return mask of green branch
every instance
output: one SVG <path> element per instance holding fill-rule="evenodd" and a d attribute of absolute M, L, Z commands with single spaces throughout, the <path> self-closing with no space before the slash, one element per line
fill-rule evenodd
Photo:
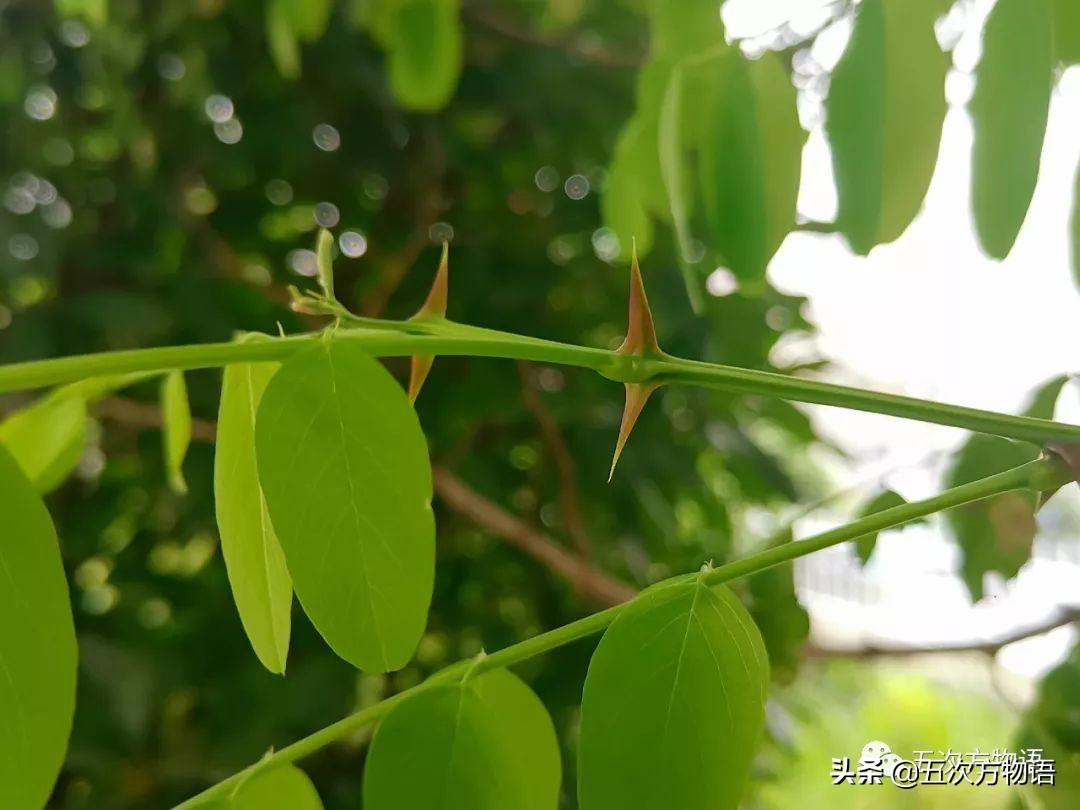
<path fill-rule="evenodd" d="M 947 490 L 931 498 L 894 507 L 862 518 L 846 525 L 803 540 L 786 543 L 711 570 L 704 574 L 704 582 L 713 587 L 869 534 L 900 526 L 928 515 L 1018 489 L 1051 490 L 1071 480 L 1071 475 L 1060 462 L 1047 457 L 998 474 Z M 464 671 L 464 662 L 458 662 L 417 685 L 381 702 L 357 712 L 274 753 L 179 805 L 176 810 L 194 808 L 206 801 L 228 795 L 246 780 L 261 771 L 300 759 L 349 734 L 384 717 L 396 706 L 419 691 L 458 680 Z M 625 607 L 624 603 L 539 635 L 475 660 L 469 671 L 474 674 L 498 668 L 509 667 L 575 641 L 601 632 L 611 624 Z"/>
<path fill-rule="evenodd" d="M 359 341 L 374 356 L 443 355 L 478 356 L 528 360 L 589 368 L 612 380 L 629 383 L 652 381 L 667 384 L 698 385 L 735 393 L 766 395 L 800 402 L 833 406 L 940 424 L 1040 444 L 1053 441 L 1080 441 L 1080 427 L 1031 417 L 1004 414 L 771 373 L 661 355 L 649 358 L 633 357 L 613 351 L 573 345 L 454 323 L 444 320 L 387 321 L 340 315 L 342 321 L 351 325 L 326 332 L 278 338 L 259 342 L 217 343 L 99 353 L 0 366 L 0 393 L 45 387 L 103 375 L 216 367 L 241 362 L 283 359 L 316 339 L 343 339 Z"/>

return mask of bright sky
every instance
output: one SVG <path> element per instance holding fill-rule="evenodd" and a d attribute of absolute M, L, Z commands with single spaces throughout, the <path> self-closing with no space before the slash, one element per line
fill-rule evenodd
<path fill-rule="evenodd" d="M 815 347 L 836 365 L 825 378 L 881 390 L 1010 412 L 1018 411 L 1029 391 L 1055 375 L 1080 372 L 1080 294 L 1070 268 L 1069 222 L 1080 144 L 1080 69 L 1069 70 L 1054 93 L 1038 189 L 1015 249 L 1003 263 L 987 259 L 977 246 L 969 214 L 971 128 L 964 106 L 973 85 L 970 72 L 978 60 L 979 40 L 975 28 L 961 40 L 954 54 L 958 68 L 946 83 L 950 104 L 937 169 L 923 212 L 899 241 L 877 248 L 866 258 L 851 255 L 840 237 L 803 233 L 790 235 L 770 266 L 770 278 L 779 288 L 810 297 L 810 317 L 819 330 L 810 347 L 800 340 L 778 347 L 780 356 L 802 356 Z M 870 594 L 865 608 L 806 592 L 819 637 L 855 644 L 864 641 L 912 643 L 994 637 L 1011 628 L 1030 626 L 1053 614 L 1057 604 L 1076 603 L 1077 565 L 1039 560 L 1026 567 L 1012 587 L 990 587 L 985 601 L 973 609 L 958 579 L 940 574 L 956 567 L 955 549 L 943 540 L 938 528 L 915 528 L 885 536 L 861 586 Z M 886 482 L 910 499 L 928 496 L 940 487 L 941 463 L 926 463 L 935 452 L 955 448 L 964 438 L 963 431 L 814 406 L 809 409 L 819 429 L 853 453 L 855 462 L 834 472 L 839 486 L 863 481 L 897 467 Z M 813 131 L 805 151 L 800 212 L 812 220 L 830 220 L 836 202 L 826 141 L 819 128 Z M 724 14 L 732 31 L 761 31 L 797 12 L 812 21 L 816 4 L 778 0 L 731 0 Z M 1045 669 L 1068 650 L 1073 631 L 1066 629 L 1005 649 L 998 660 L 1012 672 L 1031 676 Z M 847 549 L 814 562 L 857 581 L 862 578 Z M 1080 423 L 1080 385 L 1073 384 L 1059 403 L 1057 419 Z M 802 522 L 802 535 L 833 525 L 837 516 L 822 515 Z M 991 4 L 977 0 L 973 21 L 981 21 Z M 1058 507 L 1075 509 L 1080 495 L 1071 494 Z"/>

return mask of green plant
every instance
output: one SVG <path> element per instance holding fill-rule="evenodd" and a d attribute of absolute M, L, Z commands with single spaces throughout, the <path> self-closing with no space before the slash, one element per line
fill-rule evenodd
<path fill-rule="evenodd" d="M 451 666 L 415 686 L 274 753 L 185 803 L 186 807 L 230 796 L 237 804 L 262 778 L 284 779 L 278 768 L 378 719 L 364 794 L 369 807 L 550 807 L 559 784 L 559 760 L 552 727 L 536 697 L 506 668 L 585 636 L 605 632 L 585 684 L 578 791 L 584 807 L 670 807 L 735 806 L 763 723 L 768 661 L 757 625 L 725 584 L 841 542 L 864 538 L 937 512 L 1020 491 L 1047 495 L 1079 475 L 1080 428 L 1031 416 L 1012 416 L 680 359 L 660 351 L 636 258 L 632 263 L 627 337 L 617 351 L 597 350 L 460 324 L 445 318 L 448 269 L 445 249 L 432 293 L 415 319 L 396 321 L 354 317 L 334 298 L 329 238 L 319 238 L 320 293 L 294 293 L 294 308 L 334 319 L 320 332 L 286 337 L 246 336 L 233 343 L 117 352 L 0 366 L 0 392 L 65 384 L 40 405 L 51 409 L 39 428 L 43 435 L 68 435 L 73 416 L 53 403 L 85 396 L 86 386 L 120 386 L 133 375 L 162 374 L 166 459 L 175 486 L 191 430 L 181 371 L 212 366 L 226 367 L 215 480 L 222 544 L 238 608 L 255 651 L 271 672 L 285 670 L 292 591 L 333 650 L 365 672 L 387 672 L 406 665 L 419 642 L 432 592 L 434 560 L 431 477 L 424 436 L 407 396 L 374 357 L 412 354 L 414 397 L 435 356 L 461 353 L 580 365 L 625 385 L 626 401 L 616 460 L 650 392 L 662 385 L 704 385 L 920 419 L 1046 446 L 1043 456 L 915 503 L 884 501 L 848 525 L 799 542 L 787 542 L 734 562 L 661 581 L 633 600 L 503 649 Z M 43 803 L 62 757 L 71 720 L 76 652 L 54 532 L 31 482 L 6 451 L 0 451 L 4 511 L 13 540 L 2 549 L 8 581 L 4 659 L 10 677 L 3 708 L 13 731 L 7 790 L 25 807 Z M 45 466 L 71 465 L 68 448 L 59 448 Z M 417 769 L 436 778 L 416 780 Z"/>

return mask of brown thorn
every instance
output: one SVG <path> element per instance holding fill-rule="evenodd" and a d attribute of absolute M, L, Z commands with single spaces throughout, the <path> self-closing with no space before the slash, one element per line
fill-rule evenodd
<path fill-rule="evenodd" d="M 633 249 L 630 271 L 629 311 L 627 333 L 617 352 L 622 354 L 643 356 L 660 353 L 657 341 L 653 317 L 648 302 L 638 261 L 635 242 Z"/>
<path fill-rule="evenodd" d="M 625 384 L 625 403 L 618 437 L 609 474 L 608 482 L 612 480 L 615 468 L 621 455 L 630 434 L 643 408 L 651 395 L 660 385 L 659 383 L 629 383 Z"/>
<path fill-rule="evenodd" d="M 413 318 L 442 318 L 446 316 L 448 295 L 448 243 L 444 241 L 442 245 L 442 252 L 440 262 L 432 286 L 424 303 Z"/>
<path fill-rule="evenodd" d="M 448 298 L 448 243 L 443 241 L 441 258 L 432 286 L 424 303 L 413 317 L 417 319 L 440 319 L 445 317 Z M 411 358 L 408 394 L 410 401 L 414 404 L 432 367 L 434 358 L 429 355 L 418 355 Z"/>
<path fill-rule="evenodd" d="M 432 367 L 434 358 L 430 355 L 419 355 L 411 357 L 410 368 L 410 374 L 408 388 L 408 397 L 411 403 L 415 404 L 416 400 L 425 381 Z"/>

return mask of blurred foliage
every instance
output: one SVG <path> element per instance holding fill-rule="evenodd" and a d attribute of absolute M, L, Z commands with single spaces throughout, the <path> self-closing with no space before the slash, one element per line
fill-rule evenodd
<path fill-rule="evenodd" d="M 819 23 L 800 33 L 783 24 L 752 42 L 728 43 L 715 0 L 551 0 L 529 4 L 448 0 L 176 0 L 155 4 L 126 0 L 0 0 L 0 182 L 0 363 L 130 347 L 228 340 L 238 331 L 291 332 L 315 325 L 288 309 L 287 283 L 314 286 L 316 226 L 333 229 L 340 249 L 335 271 L 338 297 L 361 314 L 408 317 L 424 298 L 442 240 L 452 241 L 450 318 L 572 342 L 614 348 L 624 333 L 628 242 L 636 236 L 663 348 L 672 353 L 756 369 L 794 372 L 821 369 L 822 359 L 778 369 L 771 359 L 778 340 L 812 332 L 802 299 L 772 288 L 763 270 L 794 222 L 803 132 L 797 108 L 829 78 L 809 55 L 816 33 L 857 12 L 848 1 L 824 5 Z M 570 586 L 480 527 L 437 503 L 439 557 L 432 614 L 414 663 L 392 676 L 360 675 L 333 654 L 297 609 L 286 678 L 264 671 L 244 636 L 217 551 L 208 421 L 217 414 L 220 372 L 187 374 L 194 441 L 184 465 L 187 495 L 170 490 L 167 458 L 152 413 L 158 381 L 139 381 L 119 399 L 106 387 L 69 399 L 74 477 L 50 495 L 75 602 L 81 661 L 78 706 L 69 756 L 51 807 L 114 810 L 168 806 L 288 742 L 425 677 L 453 660 L 517 641 L 591 611 Z M 490 500 L 561 540 L 573 532 L 561 493 L 566 471 L 523 387 L 528 385 L 572 453 L 578 498 L 596 565 L 638 587 L 764 543 L 755 516 L 820 497 L 826 488 L 808 453 L 823 446 L 805 415 L 787 403 L 686 388 L 660 390 L 644 411 L 612 486 L 604 483 L 621 409 L 621 388 L 586 371 L 443 357 L 417 403 L 433 458 Z M 859 252 L 896 237 L 918 209 L 940 133 L 942 54 L 924 30 L 896 33 L 894 0 L 866 0 L 885 17 L 877 44 L 910 33 L 932 64 L 918 64 L 917 97 L 888 91 L 870 134 L 845 132 L 842 112 L 829 130 L 839 177 L 863 178 L 841 185 L 843 216 L 867 200 L 866 221 L 835 223 Z M 851 677 L 830 705 L 807 710 L 806 739 L 841 756 L 864 744 L 841 707 L 860 687 L 868 729 L 897 729 L 893 745 L 963 744 L 963 735 L 921 737 L 921 722 L 982 718 L 917 689 Z M 792 679 L 809 625 L 787 565 L 755 576 L 740 590 L 762 630 L 777 679 Z M 564 805 L 574 807 L 574 754 L 582 680 L 594 642 L 581 642 L 519 668 L 552 713 L 564 751 Z M 365 732 L 302 763 L 330 810 L 358 806 Z M 819 761 L 787 766 L 776 806 L 808 806 L 798 786 L 829 784 Z M 1077 61 L 1070 0 L 1054 0 L 1055 64 Z M 954 475 L 994 472 L 976 438 Z M 971 556 L 969 586 L 986 570 L 1015 571 L 1020 559 L 977 561 Z M 910 74 L 898 50 L 879 49 L 881 75 Z M 705 277 L 718 265 L 736 280 L 706 296 Z M 845 138 L 873 139 L 874 155 L 843 152 Z M 1029 164 L 1043 133 L 1037 120 L 1023 134 Z M 915 168 L 889 174 L 897 148 Z M 986 515 L 957 534 L 987 533 Z M 49 490 L 64 476 L 49 470 L 38 485 Z M 30 401 L 14 396 L 1 403 L 5 414 Z M 900 125 L 914 128 L 909 142 L 893 138 Z"/>

